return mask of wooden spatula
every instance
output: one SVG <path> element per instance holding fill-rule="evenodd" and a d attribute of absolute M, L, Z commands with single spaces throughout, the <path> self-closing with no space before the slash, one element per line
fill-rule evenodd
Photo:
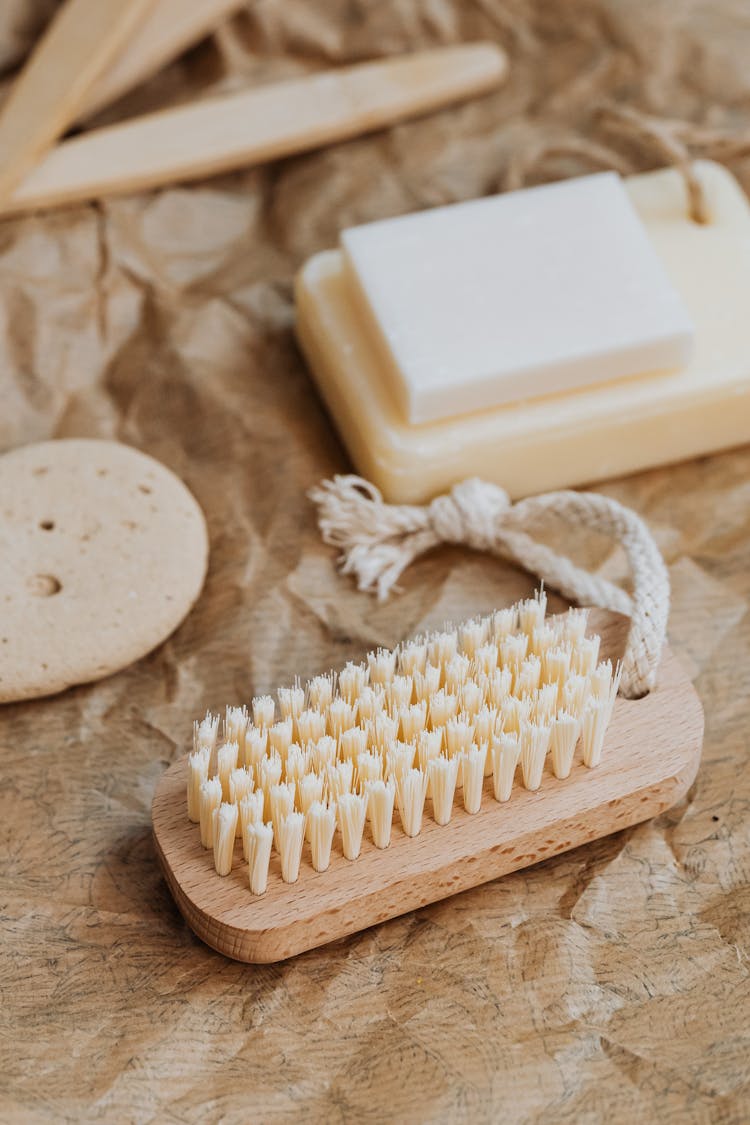
<path fill-rule="evenodd" d="M 282 157 L 365 133 L 492 89 L 502 83 L 507 71 L 507 57 L 501 49 L 488 43 L 443 48 L 315 74 L 140 117 L 66 141 L 50 152 L 17 189 L 12 198 L 0 204 L 0 214 L 14 213 L 183 182 Z"/>
<path fill-rule="evenodd" d="M 144 81 L 186 50 L 216 29 L 224 20 L 248 5 L 248 0 L 159 0 L 111 65 L 104 71 L 89 90 L 78 115 L 79 121 L 89 117 Z"/>
<path fill-rule="evenodd" d="M 0 202 L 8 198 L 39 157 L 65 130 L 75 118 L 91 85 L 115 56 L 147 13 L 154 0 L 66 0 L 52 21 L 14 85 L 0 113 Z"/>

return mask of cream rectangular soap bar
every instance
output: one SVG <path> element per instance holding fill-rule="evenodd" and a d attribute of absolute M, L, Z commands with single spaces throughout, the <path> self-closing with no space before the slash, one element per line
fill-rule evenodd
<path fill-rule="evenodd" d="M 341 239 L 347 283 L 377 347 L 384 377 L 406 421 L 422 423 L 631 375 L 685 366 L 694 334 L 685 306 L 658 258 L 619 176 L 602 173 L 376 222 L 345 231 Z"/>
<path fill-rule="evenodd" d="M 692 359 L 681 369 L 628 378 L 416 426 L 406 423 L 384 380 L 382 366 L 363 315 L 353 300 L 340 250 L 316 255 L 305 264 L 297 279 L 297 332 L 312 372 L 358 471 L 374 481 L 393 502 L 421 502 L 473 474 L 500 483 L 515 497 L 604 479 L 750 441 L 750 206 L 735 179 L 720 165 L 702 161 L 697 167 L 707 198 L 711 222 L 701 226 L 688 219 L 684 182 L 677 171 L 667 170 L 629 178 L 625 186 L 657 255 L 684 304 L 696 331 Z"/>

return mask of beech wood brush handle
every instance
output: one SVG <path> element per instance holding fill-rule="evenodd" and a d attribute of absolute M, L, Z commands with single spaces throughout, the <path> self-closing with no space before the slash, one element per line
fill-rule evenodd
<path fill-rule="evenodd" d="M 137 86 L 210 33 L 225 20 L 248 4 L 248 0 L 159 0 L 109 68 L 100 75 L 86 95 L 78 117 L 82 119 L 89 117 Z"/>
<path fill-rule="evenodd" d="M 68 140 L 49 153 L 5 203 L 0 199 L 0 214 L 27 211 L 197 179 L 278 158 L 356 136 L 495 88 L 507 74 L 507 58 L 503 51 L 489 42 L 431 50 L 403 57 L 330 70 L 136 118 Z"/>
<path fill-rule="evenodd" d="M 51 22 L 16 81 L 0 113 L 0 202 L 8 198 L 40 156 L 66 129 L 76 117 L 90 87 L 132 34 L 155 0 L 66 0 Z"/>

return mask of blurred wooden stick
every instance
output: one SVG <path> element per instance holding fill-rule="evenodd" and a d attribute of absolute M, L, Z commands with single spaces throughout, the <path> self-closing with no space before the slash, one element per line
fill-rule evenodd
<path fill-rule="evenodd" d="M 132 34 L 155 0 L 66 0 L 53 19 L 16 80 L 0 112 L 0 204 L 9 197 L 41 155 L 66 129 L 76 117 L 90 87 Z"/>
<path fill-rule="evenodd" d="M 488 43 L 434 49 L 406 56 L 317 73 L 140 117 L 77 137 L 56 147 L 31 173 L 4 206 L 0 204 L 0 214 L 16 213 L 197 179 L 300 152 L 362 134 L 492 89 L 501 83 L 507 74 L 507 57 L 501 49 Z"/>
<path fill-rule="evenodd" d="M 225 20 L 248 4 L 248 0 L 159 0 L 110 67 L 100 75 L 87 94 L 78 119 L 88 118 L 138 85 L 210 33 Z"/>

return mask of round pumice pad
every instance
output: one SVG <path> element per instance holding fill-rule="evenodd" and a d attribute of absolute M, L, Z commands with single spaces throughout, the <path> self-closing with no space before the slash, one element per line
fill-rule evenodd
<path fill-rule="evenodd" d="M 181 480 L 156 460 L 126 445 L 107 441 L 77 439 L 43 442 L 0 456 L 0 703 L 38 697 L 113 674 L 153 650 L 178 627 L 196 600 L 204 583 L 208 558 L 208 537 L 203 511 Z"/>

